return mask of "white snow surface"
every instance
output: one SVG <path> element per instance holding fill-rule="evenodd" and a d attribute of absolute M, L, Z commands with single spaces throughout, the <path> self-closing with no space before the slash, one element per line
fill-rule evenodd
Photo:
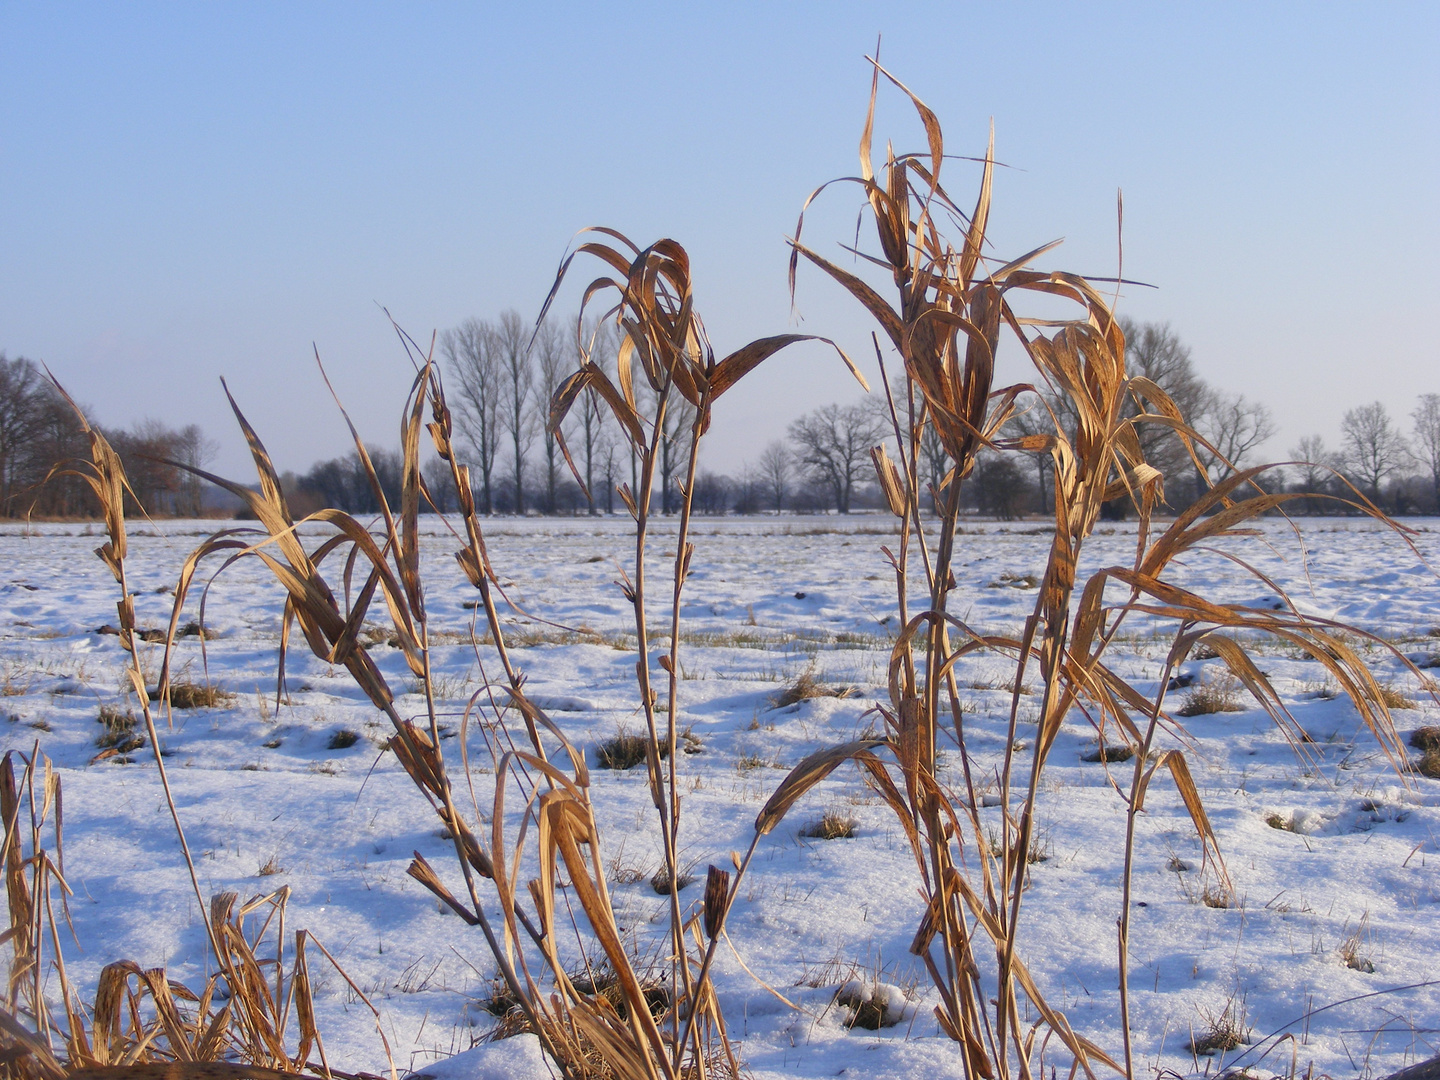
<path fill-rule="evenodd" d="M 1310 737 L 1302 761 L 1259 708 L 1190 718 L 1187 752 L 1238 892 L 1233 908 L 1205 906 L 1200 844 L 1175 790 L 1157 778 L 1139 825 L 1129 977 L 1137 1073 L 1215 1071 L 1234 1064 L 1267 1075 L 1309 1068 L 1336 1077 L 1384 1075 L 1440 1048 L 1440 780 L 1398 775 L 1317 663 L 1270 644 L 1260 660 Z M 177 661 L 188 679 L 210 678 L 239 695 L 229 707 L 177 711 L 161 742 L 205 893 L 291 888 L 289 925 L 312 930 L 377 1006 L 398 1067 L 449 1080 L 548 1075 L 533 1037 L 470 1047 L 494 1022 L 483 1006 L 494 972 L 482 939 L 404 873 L 414 850 L 453 879 L 453 847 L 393 757 L 378 748 L 388 729 L 347 675 L 312 658 L 296 633 L 287 668 L 293 705 L 273 709 L 283 594 L 257 560 L 245 560 L 215 580 L 203 614 L 213 640 L 183 639 Z M 749 844 L 755 815 L 784 773 L 810 751 L 855 737 L 882 700 L 895 621 L 894 578 L 879 547 L 895 543 L 888 518 L 699 519 L 684 612 L 680 717 L 703 745 L 683 760 L 682 852 L 699 877 Z M 747 965 L 802 1009 L 785 1006 L 721 949 L 717 991 L 742 1058 L 756 1078 L 962 1076 L 959 1053 L 933 1021 L 934 992 L 909 946 L 920 915 L 915 866 L 896 821 L 851 768 L 841 768 L 809 795 L 762 845 L 727 926 Z M 48 755 L 63 778 L 66 871 L 78 944 L 66 953 L 70 978 L 91 990 L 103 964 L 125 957 L 188 982 L 206 974 L 207 947 L 149 749 L 95 764 L 98 706 L 123 703 L 119 640 L 93 631 L 116 620 L 116 585 L 92 551 L 104 540 L 98 526 L 56 524 L 0 528 L 0 730 L 7 750 Z M 495 520 L 485 536 L 508 598 L 543 624 L 506 609 L 529 690 L 573 741 L 588 748 L 620 728 L 639 729 L 629 606 L 615 582 L 634 570 L 629 520 Z M 1043 991 L 1075 1028 L 1118 1058 L 1121 1050 L 1115 943 L 1125 810 L 1104 764 L 1082 762 L 1096 735 L 1079 714 L 1067 723 L 1043 779 L 1039 829 L 1045 853 L 1024 896 L 1022 954 Z M 1222 600 L 1270 604 L 1276 597 L 1226 556 L 1242 553 L 1309 613 L 1359 624 L 1424 664 L 1440 649 L 1440 521 L 1413 521 L 1415 550 L 1369 521 L 1299 518 L 1308 563 L 1290 524 L 1267 521 L 1261 538 L 1190 554 L 1173 579 Z M 1029 613 L 1049 547 L 1045 523 L 970 523 L 958 542 L 953 612 L 982 632 L 1015 632 Z M 591 770 L 609 864 L 641 877 L 612 887 L 620 919 L 644 957 L 664 935 L 667 903 L 647 882 L 661 861 L 643 771 Z M 465 700 L 497 672 L 493 652 L 466 643 L 476 597 L 452 560 L 456 543 L 435 518 L 424 518 L 424 574 L 452 767 Z M 132 524 L 128 569 L 141 627 L 165 627 L 180 565 L 215 523 Z M 324 963 L 311 958 L 321 1029 L 332 1065 L 381 1072 L 385 1058 L 370 1015 Z M 968 659 L 959 668 L 968 744 L 983 777 L 1002 757 L 1010 696 L 1002 660 Z M 877 1031 L 847 1030 L 834 990 L 851 978 L 903 988 L 908 1022 Z M 1169 643 L 1136 623 L 1109 656 L 1120 674 L 1153 691 Z M 1392 655 L 1365 647 L 1381 678 L 1418 701 L 1395 716 L 1402 735 L 1440 721 L 1440 710 Z M 1185 1046 L 1229 1005 L 1242 1010 L 1255 1043 L 1197 1064 Z M 665 627 L 675 523 L 662 520 L 651 537 L 652 627 Z M 1134 525 L 1104 525 L 1088 543 L 1081 573 L 1134 560 Z M 775 709 L 770 698 L 805 669 L 860 693 Z M 833 807 L 856 819 L 854 839 L 804 839 L 801 828 Z M 398 694 L 414 684 L 395 648 L 372 649 Z M 1207 680 L 1221 662 L 1189 660 L 1184 673 Z M 349 749 L 327 748 L 340 728 L 363 736 Z M 491 775 L 474 773 L 479 806 L 489 806 Z M 1354 936 L 1362 968 L 1348 967 L 1340 950 Z M 401 713 L 424 714 L 413 692 L 399 699 Z M 701 901 L 698 884 L 681 893 L 688 910 Z M 471 733 L 471 762 L 489 760 Z M 198 587 L 184 619 L 199 616 Z"/>

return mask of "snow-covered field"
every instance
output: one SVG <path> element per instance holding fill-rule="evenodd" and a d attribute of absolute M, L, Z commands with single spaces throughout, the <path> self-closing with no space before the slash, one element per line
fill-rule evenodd
<path fill-rule="evenodd" d="M 1258 1044 L 1223 1059 L 1266 1075 L 1308 1068 L 1337 1077 L 1381 1075 L 1440 1050 L 1440 985 L 1440 942 L 1440 780 L 1397 776 L 1317 664 L 1272 646 L 1261 660 L 1313 742 L 1302 762 L 1258 707 L 1189 719 L 1193 767 L 1237 887 L 1234 907 L 1207 907 L 1198 840 L 1174 789 L 1156 782 L 1140 827 L 1131 949 L 1132 1016 L 1139 1070 L 1197 1071 L 1186 1044 L 1226 1010 L 1241 1011 Z M 404 873 L 414 850 L 449 871 L 454 849 L 393 757 L 376 745 L 389 733 L 345 673 L 312 659 L 297 636 L 289 665 L 292 707 L 272 709 L 283 594 L 254 560 L 232 567 L 209 592 L 209 675 L 237 696 L 229 707 L 176 712 L 174 730 L 161 732 L 172 782 L 206 893 L 291 887 L 290 924 L 312 929 L 377 1005 L 402 1070 L 465 1050 L 493 1022 L 482 1006 L 493 972 L 482 940 Z M 686 601 L 681 713 L 702 746 L 683 760 L 682 856 L 700 872 L 748 845 L 756 812 L 788 767 L 813 750 L 855 737 L 883 691 L 896 603 L 881 545 L 891 543 L 888 518 L 702 519 Z M 723 950 L 718 986 L 731 1031 L 755 1077 L 961 1075 L 960 1057 L 929 1015 L 934 995 L 909 947 L 919 915 L 913 859 L 890 812 L 847 766 L 826 781 L 764 842 L 728 926 L 751 970 L 802 1008 L 786 1008 Z M 188 981 L 204 973 L 208 949 L 148 749 L 94 763 L 100 705 L 122 704 L 120 643 L 95 629 L 116 622 L 114 583 L 95 555 L 99 527 L 5 525 L 0 535 L 0 712 L 5 749 L 48 754 L 63 776 L 66 866 L 79 945 L 66 954 L 71 980 L 91 987 L 104 963 L 125 957 Z M 627 521 L 498 520 L 486 533 L 493 562 L 517 605 L 559 626 L 514 619 L 518 660 L 536 701 L 581 745 L 639 726 L 628 606 L 615 582 L 634 554 Z M 1115 944 L 1124 807 L 1102 764 L 1081 761 L 1095 733 L 1078 717 L 1065 729 L 1043 782 L 1040 861 L 1025 899 L 1024 955 L 1043 989 L 1083 1035 L 1119 1055 Z M 1246 556 L 1288 590 L 1302 610 L 1354 622 L 1423 662 L 1440 645 L 1439 522 L 1415 522 L 1421 556 L 1369 522 L 1301 518 L 1309 565 L 1287 526 L 1272 522 Z M 643 771 L 594 771 L 594 793 L 621 918 L 643 956 L 665 928 L 666 901 L 647 882 L 661 861 Z M 1022 577 L 1042 572 L 1049 544 L 1041 523 L 975 523 L 958 542 L 956 612 L 982 631 L 1015 632 L 1035 601 Z M 451 735 L 494 655 L 464 643 L 475 595 L 454 565 L 452 539 L 429 517 L 424 572 L 433 627 L 452 632 L 436 650 Z M 205 523 L 135 524 L 128 564 L 141 627 L 165 627 L 179 565 L 210 527 Z M 320 1026 L 332 1064 L 374 1070 L 385 1063 L 369 1012 L 319 963 Z M 971 659 L 960 670 L 972 754 L 997 765 L 1005 745 L 1009 674 L 1000 660 Z M 856 971 L 904 988 L 917 1007 L 912 1021 L 877 1032 L 845 1029 L 833 988 Z M 1264 603 L 1264 590 L 1214 551 L 1191 556 L 1178 578 L 1221 600 Z M 1440 720 L 1440 711 L 1390 655 L 1369 653 L 1382 679 L 1419 701 L 1395 716 L 1402 735 Z M 1154 689 L 1167 644 L 1137 629 L 1111 661 L 1143 689 Z M 771 697 L 807 669 L 825 682 L 859 687 L 859 695 L 773 708 Z M 1088 569 L 1133 559 L 1133 530 L 1103 526 L 1085 549 Z M 854 839 L 803 839 L 800 828 L 833 808 L 856 819 Z M 665 583 L 675 524 L 661 521 L 652 538 L 655 582 Z M 379 643 L 373 650 L 395 688 L 412 684 L 397 651 Z M 203 680 L 199 639 L 178 645 L 188 678 Z M 1190 660 L 1184 670 L 1203 682 L 1221 662 Z M 362 736 L 348 749 L 328 748 L 342 728 Z M 495 1067 L 525 1056 L 497 1043 Z M 400 711 L 422 713 L 420 698 L 405 696 Z"/>

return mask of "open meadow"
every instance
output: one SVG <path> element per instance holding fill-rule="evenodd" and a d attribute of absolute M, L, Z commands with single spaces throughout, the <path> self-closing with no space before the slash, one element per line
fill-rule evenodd
<path fill-rule="evenodd" d="M 1179 666 L 1152 753 L 1183 748 L 1229 877 L 1208 856 L 1176 785 L 1156 780 L 1135 823 L 1128 1005 L 1137 1072 L 1386 1075 L 1440 1047 L 1440 783 L 1389 757 L 1324 666 L 1274 637 L 1250 650 L 1296 722 L 1288 737 L 1203 643 Z M 459 893 L 454 844 L 388 746 L 394 729 L 343 669 L 312 656 L 295 630 L 280 706 L 275 681 L 286 593 L 253 557 L 217 576 L 199 620 L 206 563 L 179 617 L 171 719 L 156 705 L 161 749 L 203 894 L 288 892 L 285 934 L 305 927 L 345 969 L 353 988 L 313 951 L 309 961 L 317 1026 L 332 1067 L 384 1073 L 386 1055 L 364 992 L 399 1070 L 423 1070 L 487 1035 L 504 992 L 482 934 L 406 872 L 417 852 Z M 697 519 L 678 647 L 677 857 L 684 917 L 703 908 L 708 866 L 729 868 L 754 838 L 756 817 L 790 768 L 814 752 L 880 731 L 897 631 L 891 516 Z M 59 779 L 70 929 L 54 900 L 68 979 L 88 1001 L 105 964 L 124 958 L 197 987 L 212 970 L 212 955 L 125 669 L 112 576 L 93 553 L 104 534 L 80 523 L 0 528 L 0 729 L 7 752 L 47 757 Z M 964 1075 L 961 1045 L 939 1031 L 933 982 L 911 946 L 924 912 L 915 855 L 870 774 L 848 761 L 816 782 L 756 848 L 714 959 L 714 990 L 739 1058 L 755 1077 Z M 671 909 L 644 760 L 623 770 L 624 736 L 646 731 L 636 689 L 634 611 L 620 584 L 634 576 L 631 521 L 581 518 L 485 521 L 511 660 L 531 701 L 584 756 L 614 919 L 637 971 L 661 984 L 670 977 Z M 1169 569 L 1168 581 L 1248 610 L 1280 607 L 1279 595 L 1230 559 L 1239 555 L 1291 598 L 1296 614 L 1346 622 L 1381 639 L 1350 642 L 1381 683 L 1406 752 L 1413 732 L 1440 724 L 1440 710 L 1422 685 L 1440 651 L 1440 522 L 1413 520 L 1415 550 L 1368 518 L 1264 518 L 1259 536 L 1193 548 Z M 1061 725 L 1040 781 L 1026 862 L 1019 949 L 1039 990 L 1077 1033 L 1116 1058 L 1122 1043 L 1116 945 L 1133 751 L 1111 721 L 1103 736 L 1078 704 Z M 453 557 L 457 539 L 430 515 L 418 520 L 438 730 L 462 814 L 489 848 L 503 678 L 474 589 Z M 950 612 L 979 634 L 1016 638 L 1034 610 L 1054 531 L 1049 524 L 965 521 L 955 541 Z M 1006 810 L 999 785 L 1011 736 L 1014 662 L 975 652 L 955 662 L 969 776 L 949 722 L 938 725 L 935 774 L 1000 842 Z M 127 563 L 137 629 L 166 629 L 182 563 L 214 523 L 133 521 Z M 1174 630 L 1132 612 L 1106 663 L 1142 695 L 1155 696 Z M 426 724 L 426 702 L 378 604 L 360 638 L 392 688 L 399 716 Z M 438 1076 L 544 1075 L 533 1035 L 486 1045 L 469 1065 Z M 1100 523 L 1084 549 L 1077 575 L 1135 562 L 1135 524 Z M 1041 710 L 1033 668 L 1015 709 L 1015 785 L 1023 784 Z M 664 584 L 674 559 L 675 521 L 654 519 L 647 556 Z M 669 649 L 669 588 L 654 602 L 652 650 Z M 1072 1058 L 1042 1031 L 1035 1052 L 1065 1073 Z M 137 642 L 142 668 L 154 685 L 164 643 Z M 49 941 L 40 949 L 53 1008 L 56 980 Z M 835 997 L 847 982 L 880 1004 Z M 957 858 L 973 870 L 976 850 L 967 833 Z M 301 525 L 307 548 L 329 531 Z M 557 904 L 580 904 L 561 881 Z M 927 606 L 922 577 L 910 610 Z"/>

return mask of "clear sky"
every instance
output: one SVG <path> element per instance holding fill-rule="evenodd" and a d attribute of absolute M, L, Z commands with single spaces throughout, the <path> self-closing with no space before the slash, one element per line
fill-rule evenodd
<path fill-rule="evenodd" d="M 300 469 L 349 449 L 312 362 L 313 341 L 367 439 L 394 446 L 409 369 L 378 306 L 382 304 L 416 337 L 511 307 L 533 316 L 576 229 L 607 223 L 642 243 L 670 235 L 691 249 L 700 307 L 719 351 L 789 327 L 834 336 L 863 357 L 871 325 L 817 273 L 802 274 L 795 315 L 786 290 L 786 239 L 811 188 L 853 171 L 877 32 L 885 63 L 939 113 L 951 153 L 981 153 L 992 117 L 999 159 L 992 239 L 1006 255 L 1064 236 L 1046 265 L 1104 276 L 1115 272 L 1115 190 L 1125 190 L 1125 273 L 1159 288 L 1126 290 L 1121 312 L 1174 325 L 1207 380 L 1268 402 L 1283 430 L 1265 450 L 1276 458 L 1305 433 L 1335 439 L 1345 409 L 1378 398 L 1403 417 L 1421 392 L 1440 392 L 1440 351 L 1432 328 L 1440 285 L 1440 4 L 723 3 L 605 4 L 0 3 L 0 350 L 45 361 L 103 424 L 198 422 L 223 443 L 219 467 L 244 476 L 244 451 L 217 382 L 224 375 L 282 466 Z M 833 357 L 804 351 L 776 358 L 721 403 L 709 464 L 732 470 L 805 410 L 855 394 Z M 805 235 L 829 253 L 854 230 L 854 189 L 834 189 Z M 879 114 L 879 141 L 918 149 L 919 128 L 893 93 Z M 947 186 L 969 196 L 966 162 L 952 162 Z"/>

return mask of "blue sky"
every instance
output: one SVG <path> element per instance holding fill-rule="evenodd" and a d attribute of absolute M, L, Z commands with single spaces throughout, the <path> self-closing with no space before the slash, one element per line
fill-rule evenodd
<path fill-rule="evenodd" d="M 223 443 L 220 467 L 244 475 L 244 456 L 217 382 L 224 375 L 284 468 L 346 452 L 345 434 L 312 364 L 313 341 L 367 439 L 393 445 L 409 370 L 378 305 L 420 339 L 471 316 L 535 312 L 576 229 L 608 223 L 643 243 L 670 235 L 691 249 L 701 310 L 719 349 L 792 327 L 832 336 L 863 356 L 871 326 L 818 274 L 802 275 L 795 314 L 785 288 L 786 237 L 808 192 L 826 179 L 852 173 L 870 78 L 864 56 L 883 32 L 882 60 L 940 114 L 952 153 L 980 153 L 992 117 L 1000 160 L 992 237 L 1001 254 L 1066 237 L 1047 264 L 1102 276 L 1115 272 L 1115 190 L 1125 190 L 1125 273 L 1159 287 L 1127 290 L 1120 309 L 1138 319 L 1170 320 L 1210 381 L 1268 402 L 1283 431 L 1266 449 L 1274 458 L 1312 431 L 1334 441 L 1344 409 L 1378 397 L 1402 416 L 1421 392 L 1440 392 L 1440 351 L 1431 330 L 1440 278 L 1440 9 L 1433 5 L 1179 4 L 35 4 L 0 2 L 0 350 L 45 361 L 103 423 L 198 422 Z M 732 470 L 804 410 L 854 394 L 834 360 L 818 351 L 778 357 L 722 402 L 708 461 Z M 829 251 L 854 229 L 854 194 L 834 189 L 805 232 Z M 884 99 L 877 134 L 908 150 L 921 140 L 902 99 Z M 950 163 L 949 187 L 970 191 L 965 162 Z"/>

